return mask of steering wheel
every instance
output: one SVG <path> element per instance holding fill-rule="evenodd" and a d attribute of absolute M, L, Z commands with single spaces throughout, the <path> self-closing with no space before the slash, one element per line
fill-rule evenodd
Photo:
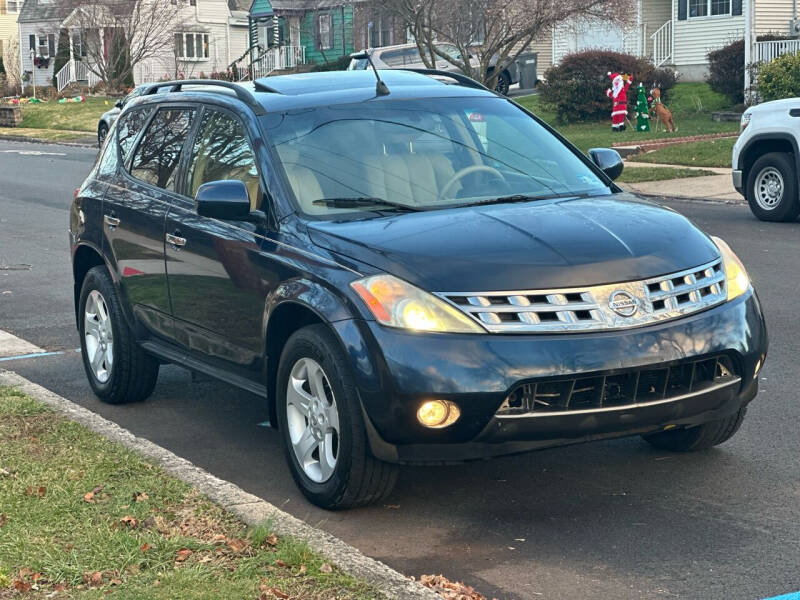
<path fill-rule="evenodd" d="M 496 169 L 485 165 L 474 165 L 464 168 L 455 173 L 443 188 L 439 195 L 440 200 L 445 199 L 453 186 L 464 177 L 475 172 L 487 172 L 494 176 L 502 181 L 504 181 L 503 175 Z"/>

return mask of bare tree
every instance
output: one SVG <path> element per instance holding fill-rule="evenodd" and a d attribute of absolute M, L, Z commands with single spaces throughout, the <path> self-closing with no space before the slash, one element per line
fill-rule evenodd
<path fill-rule="evenodd" d="M 21 85 L 21 78 L 19 56 L 19 44 L 17 36 L 13 36 L 6 41 L 4 51 L 2 55 L 3 64 L 5 69 L 8 85 L 16 90 Z"/>
<path fill-rule="evenodd" d="M 494 88 L 501 72 L 524 52 L 533 41 L 557 25 L 569 22 L 584 23 L 602 21 L 608 23 L 628 25 L 635 16 L 634 0 L 387 0 L 386 6 L 403 21 L 414 36 L 424 63 L 432 69 L 437 59 L 445 60 L 468 76 Z M 449 53 L 433 42 L 438 41 L 450 41 L 457 49 L 458 53 Z"/>
<path fill-rule="evenodd" d="M 175 42 L 174 33 L 180 22 L 180 13 L 185 0 L 172 1 L 168 0 L 91 0 L 90 4 L 82 0 L 68 0 L 75 7 L 66 21 L 69 27 L 81 30 L 81 44 L 87 68 L 105 84 L 107 89 L 119 89 L 132 79 L 133 71 L 138 64 L 161 57 L 164 53 L 172 54 Z"/>

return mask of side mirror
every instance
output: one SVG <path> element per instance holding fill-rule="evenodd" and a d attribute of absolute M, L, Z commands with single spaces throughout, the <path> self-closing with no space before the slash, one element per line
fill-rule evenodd
<path fill-rule="evenodd" d="M 589 156 L 596 166 L 602 170 L 611 180 L 616 180 L 623 171 L 624 165 L 623 161 L 619 153 L 615 150 L 607 148 L 595 148 L 588 151 Z"/>
<path fill-rule="evenodd" d="M 122 109 L 124 105 L 123 101 L 122 100 L 118 100 L 115 104 L 114 106 L 119 109 Z"/>
<path fill-rule="evenodd" d="M 238 180 L 222 180 L 203 184 L 196 193 L 195 202 L 196 213 L 201 216 L 223 220 L 245 220 L 249 217 L 251 210 L 249 194 L 247 188 L 243 182 Z"/>

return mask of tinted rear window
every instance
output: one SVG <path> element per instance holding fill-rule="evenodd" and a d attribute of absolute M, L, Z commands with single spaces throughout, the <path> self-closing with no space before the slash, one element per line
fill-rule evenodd
<path fill-rule="evenodd" d="M 155 115 L 137 148 L 131 164 L 131 175 L 145 182 L 165 189 L 174 190 L 178 163 L 195 114 L 194 109 L 162 109 Z"/>
<path fill-rule="evenodd" d="M 146 123 L 148 118 L 152 113 L 152 107 L 146 107 L 141 109 L 135 109 L 125 113 L 120 118 L 117 128 L 117 132 L 120 155 L 123 164 L 127 164 L 132 149 L 138 135 Z"/>

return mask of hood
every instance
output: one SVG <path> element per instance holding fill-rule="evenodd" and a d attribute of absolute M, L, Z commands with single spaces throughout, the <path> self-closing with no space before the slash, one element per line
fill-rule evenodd
<path fill-rule="evenodd" d="M 344 222 L 318 221 L 308 224 L 311 239 L 315 244 L 403 279 L 431 292 L 482 292 L 578 287 L 644 279 L 697 266 L 718 258 L 719 252 L 711 240 L 680 214 L 625 193 L 584 199 L 554 200 L 397 214 L 390 217 Z"/>

